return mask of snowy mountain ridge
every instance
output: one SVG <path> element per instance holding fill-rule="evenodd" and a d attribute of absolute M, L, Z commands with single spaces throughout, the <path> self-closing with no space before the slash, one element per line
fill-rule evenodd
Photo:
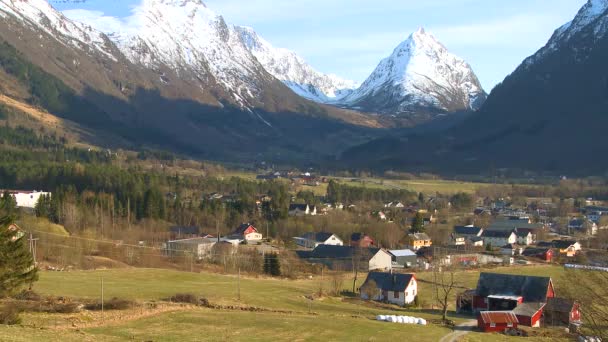
<path fill-rule="evenodd" d="M 485 99 L 486 95 L 470 65 L 460 58 L 452 54 L 430 34 L 421 27 L 395 48 L 390 56 L 382 60 L 372 73 L 359 88 L 342 100 L 343 103 L 355 107 L 361 107 L 370 109 L 377 108 L 383 111 L 395 113 L 415 111 L 420 108 L 428 108 L 446 112 L 460 110 L 473 110 L 478 109 Z"/>
<path fill-rule="evenodd" d="M 292 51 L 284 48 L 276 48 L 267 41 L 262 38 L 251 28 L 247 27 L 237 26 L 235 28 L 244 44 L 265 68 L 271 74 L 291 88 L 294 92 L 303 97 L 319 102 L 326 103 L 336 101 L 353 91 L 358 85 L 355 81 L 346 80 L 332 74 L 327 75 L 317 71 L 307 64 L 305 60 Z"/>

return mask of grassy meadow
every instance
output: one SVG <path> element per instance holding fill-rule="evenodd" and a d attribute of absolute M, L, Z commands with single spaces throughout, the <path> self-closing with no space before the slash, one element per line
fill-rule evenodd
<path fill-rule="evenodd" d="M 168 312 L 163 312 L 135 319 L 113 320 L 78 329 L 71 328 L 68 323 L 76 317 L 57 314 L 24 314 L 23 327 L 0 327 L 0 341 L 32 341 L 55 340 L 59 333 L 62 341 L 265 341 L 269 340 L 284 341 L 376 341 L 387 339 L 410 339 L 418 341 L 437 341 L 451 330 L 436 325 L 420 326 L 384 323 L 373 320 L 377 314 L 388 314 L 418 316 L 431 320 L 440 317 L 430 309 L 401 308 L 379 304 L 362 302 L 356 298 L 322 297 L 311 301 L 306 297 L 318 292 L 321 285 L 327 292 L 333 285 L 334 277 L 329 276 L 295 280 L 241 277 L 240 282 L 236 276 L 205 273 L 193 273 L 155 269 L 127 269 L 57 272 L 42 271 L 33 291 L 46 295 L 100 299 L 102 278 L 105 298 L 117 297 L 145 302 L 158 301 L 178 293 L 191 293 L 206 298 L 213 304 L 251 306 L 267 309 L 261 312 L 186 307 Z M 562 269 L 554 266 L 498 268 L 495 272 L 552 276 L 558 281 Z M 432 304 L 432 273 L 418 273 L 419 289 L 421 303 Z M 455 274 L 460 287 L 475 287 L 479 271 L 467 271 Z M 475 333 L 466 337 L 465 341 L 489 341 L 504 336 Z M 95 315 L 80 314 L 79 320 L 99 322 L 99 312 Z M 344 289 L 352 289 L 352 275 L 345 274 L 342 285 Z M 451 316 L 459 323 L 471 318 Z M 363 282 L 365 275 L 360 275 L 357 286 Z M 533 338 L 526 341 L 544 340 Z M 240 284 L 240 301 L 238 298 Z"/>

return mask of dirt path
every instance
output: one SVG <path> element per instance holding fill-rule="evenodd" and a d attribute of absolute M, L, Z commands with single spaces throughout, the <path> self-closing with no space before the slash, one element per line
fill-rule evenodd
<path fill-rule="evenodd" d="M 440 342 L 457 342 L 460 338 L 464 336 L 473 330 L 473 329 L 477 324 L 477 320 L 470 320 L 466 322 L 455 326 L 453 332 L 446 335 L 440 339 Z"/>

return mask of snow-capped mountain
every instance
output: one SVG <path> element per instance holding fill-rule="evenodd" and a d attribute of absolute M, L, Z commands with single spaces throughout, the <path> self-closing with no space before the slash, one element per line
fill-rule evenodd
<path fill-rule="evenodd" d="M 451 112 L 463 110 L 474 110 L 479 108 L 485 99 L 486 95 L 471 67 L 462 59 L 452 54 L 430 34 L 421 27 L 407 39 L 396 47 L 390 56 L 382 60 L 376 68 L 360 87 L 341 101 L 344 104 L 370 111 L 377 111 L 390 114 L 415 113 L 420 111 L 439 112 Z"/>
<path fill-rule="evenodd" d="M 84 24 L 70 20 L 61 13 L 57 11 L 45 0 L 0 0 L 0 18 L 5 19 L 11 16 L 18 19 L 28 27 L 41 29 L 64 44 L 81 49 L 91 49 L 102 53 L 111 58 L 113 53 L 111 48 L 112 44 L 104 34 Z"/>
<path fill-rule="evenodd" d="M 536 63 L 549 53 L 554 52 L 568 43 L 574 36 L 583 31 L 589 29 L 587 33 L 593 40 L 598 40 L 608 33 L 608 0 L 589 0 L 578 12 L 572 21 L 565 24 L 556 30 L 546 45 L 536 53 L 524 61 L 524 66 L 529 66 Z"/>
<path fill-rule="evenodd" d="M 328 75 L 317 71 L 307 64 L 305 60 L 292 51 L 282 48 L 276 48 L 267 41 L 260 37 L 252 28 L 246 27 L 235 27 L 242 41 L 249 50 L 258 60 L 263 65 L 266 70 L 289 87 L 297 94 L 303 97 L 319 102 L 327 103 L 338 101 L 343 97 L 351 93 L 358 85 L 356 82 L 344 79 L 332 74 Z"/>

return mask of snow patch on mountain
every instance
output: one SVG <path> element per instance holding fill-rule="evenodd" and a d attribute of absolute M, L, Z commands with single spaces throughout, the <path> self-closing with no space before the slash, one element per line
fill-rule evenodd
<path fill-rule="evenodd" d="M 252 29 L 252 28 L 235 26 L 235 28 L 242 41 L 249 50 L 265 68 L 268 72 L 284 83 L 300 96 L 319 102 L 329 102 L 336 101 L 348 94 L 359 85 L 356 82 L 343 79 L 333 74 L 327 75 L 317 71 L 310 66 L 305 60 L 292 51 L 284 48 L 277 48 L 262 38 Z"/>
<path fill-rule="evenodd" d="M 123 19 L 105 16 L 98 12 L 80 10 L 63 12 L 74 20 L 83 21 L 105 32 L 114 41 L 129 60 L 153 70 L 167 65 L 181 76 L 202 80 L 208 85 L 209 75 L 232 96 L 237 103 L 243 107 L 248 107 L 261 91 L 259 83 L 272 80 L 242 42 L 234 26 L 227 24 L 224 18 L 211 10 L 201 0 L 144 0 L 134 8 L 130 16 Z"/>
<path fill-rule="evenodd" d="M 32 28 L 40 29 L 54 37 L 63 44 L 79 48 L 84 50 L 90 47 L 95 51 L 101 52 L 108 57 L 115 59 L 111 50 L 111 45 L 105 35 L 101 32 L 92 28 L 91 26 L 70 20 L 61 13 L 57 11 L 45 0 L 0 0 L 0 17 L 7 18 L 9 15 L 21 21 Z"/>
<path fill-rule="evenodd" d="M 485 99 L 486 95 L 470 65 L 460 58 L 452 54 L 430 34 L 421 28 L 396 47 L 390 56 L 382 60 L 372 73 L 359 88 L 342 100 L 345 104 L 356 106 L 366 102 L 376 103 L 381 102 L 387 103 L 386 111 L 401 112 L 406 112 L 416 108 L 426 107 L 446 111 L 477 109 Z"/>
<path fill-rule="evenodd" d="M 592 26 L 591 31 L 596 38 L 600 38 L 608 32 L 608 0 L 589 0 L 578 12 L 572 21 L 565 24 L 556 30 L 546 45 L 535 54 L 524 61 L 524 66 L 528 67 L 537 62 L 549 53 L 557 50 L 578 33 Z"/>

